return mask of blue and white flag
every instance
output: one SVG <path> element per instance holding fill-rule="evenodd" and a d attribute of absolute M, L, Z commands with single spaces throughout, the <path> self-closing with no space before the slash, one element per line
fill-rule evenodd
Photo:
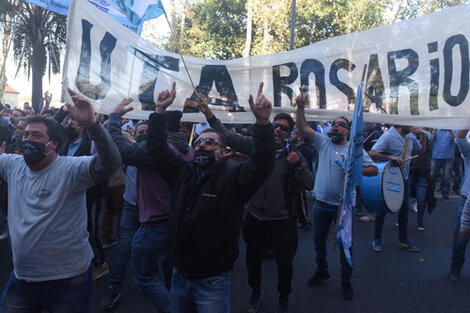
<path fill-rule="evenodd" d="M 96 6 L 100 10 L 111 16 L 120 23 L 135 32 L 139 34 L 141 33 L 144 21 L 158 17 L 165 12 L 161 0 L 86 0 L 90 3 Z M 71 0 L 27 0 L 25 1 L 62 15 L 68 15 Z"/>
<path fill-rule="evenodd" d="M 346 258 L 351 267 L 353 266 L 350 251 L 352 244 L 352 234 L 353 210 L 355 203 L 355 186 L 361 186 L 363 165 L 363 115 L 362 88 L 360 84 L 358 87 L 354 113 L 352 123 L 350 134 L 350 142 L 348 156 L 344 163 L 345 175 L 345 180 L 343 194 L 343 201 L 341 211 L 340 219 L 337 232 L 337 244 L 342 244 Z"/>
<path fill-rule="evenodd" d="M 156 18 L 163 14 L 166 14 L 161 0 L 112 0 L 112 2 L 120 8 L 130 22 L 135 25 L 139 25 L 147 20 Z"/>

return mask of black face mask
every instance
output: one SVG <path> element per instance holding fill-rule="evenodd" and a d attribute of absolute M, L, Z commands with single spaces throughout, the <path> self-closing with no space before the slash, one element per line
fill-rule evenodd
<path fill-rule="evenodd" d="M 138 135 L 136 138 L 136 142 L 138 143 L 143 141 L 146 140 L 147 136 L 147 134 L 141 134 L 142 135 Z"/>
<path fill-rule="evenodd" d="M 23 155 L 25 162 L 28 166 L 33 166 L 39 163 L 46 158 L 47 154 L 44 154 L 45 147 L 51 143 L 53 141 L 51 141 L 46 144 L 44 144 L 32 141 L 26 140 L 27 141 L 22 141 L 18 149 Z M 50 153 L 49 151 L 48 154 Z"/>
<path fill-rule="evenodd" d="M 194 162 L 198 168 L 199 167 L 202 171 L 207 170 L 216 162 L 215 156 L 215 152 L 213 151 L 201 150 L 197 150 L 195 153 L 195 157 Z"/>
<path fill-rule="evenodd" d="M 73 127 L 66 127 L 65 129 L 65 133 L 68 138 L 72 141 L 74 141 L 79 135 L 79 133 L 77 129 Z"/>
<path fill-rule="evenodd" d="M 331 140 L 333 144 L 339 144 L 344 138 L 344 134 L 337 133 L 331 132 L 327 133 L 328 136 Z"/>

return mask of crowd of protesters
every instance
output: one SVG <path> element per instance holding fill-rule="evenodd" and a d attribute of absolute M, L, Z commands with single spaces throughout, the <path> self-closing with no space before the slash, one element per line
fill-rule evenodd
<path fill-rule="evenodd" d="M 336 221 L 342 197 L 343 165 L 349 149 L 350 121 L 342 115 L 330 122 L 307 122 L 304 110 L 309 98 L 301 92 L 294 102 L 297 107 L 296 121 L 290 114 L 278 113 L 271 120 L 272 104 L 264 96 L 261 82 L 256 97 L 249 96 L 249 104 L 256 124 L 222 124 L 203 97 L 198 95 L 197 106 L 207 119 L 207 123 L 181 122 L 183 112 L 168 110 L 176 96 L 176 86 L 159 94 L 148 120 L 129 120 L 122 117 L 131 110 L 132 97 L 123 99 L 109 115 L 96 114 L 89 100 L 70 89 L 67 90 L 73 102 L 58 109 L 51 107 L 52 95 L 46 92 L 37 115 L 26 102 L 23 109 L 2 105 L 0 123 L 0 240 L 8 240 L 14 269 L 0 299 L 0 313 L 23 312 L 88 312 L 93 280 L 108 276 L 107 291 L 100 305 L 103 309 L 113 308 L 121 296 L 122 284 L 129 260 L 133 281 L 140 292 L 161 312 L 230 312 L 230 273 L 237 258 L 240 234 L 246 244 L 246 264 L 251 295 L 246 304 L 248 313 L 259 312 L 262 295 L 262 260 L 269 255 L 275 259 L 277 267 L 278 312 L 287 312 L 299 231 L 312 231 L 317 268 L 306 284 L 312 287 L 330 278 L 326 249 L 329 232 Z M 462 197 L 456 222 L 449 280 L 459 280 L 470 232 L 470 202 L 466 201 L 470 188 L 470 142 L 467 138 L 467 130 L 426 129 L 418 127 L 364 123 L 363 176 L 377 176 L 380 172 L 375 162 L 389 162 L 403 170 L 405 197 L 398 213 L 398 247 L 411 252 L 420 251 L 408 238 L 409 211 L 415 211 L 417 231 L 425 231 L 424 217 L 426 210 L 430 215 L 436 205 L 435 189 L 441 191 L 443 201 L 448 201 L 451 191 Z M 372 212 L 361 201 L 361 190 L 357 189 L 355 212 L 361 222 L 376 221 L 370 247 L 377 252 L 384 252 L 381 240 L 386 210 Z M 346 259 L 344 249 L 340 249 L 342 295 L 346 301 L 355 298 L 351 283 L 352 268 Z M 105 260 L 104 250 L 114 246 L 112 260 Z"/>

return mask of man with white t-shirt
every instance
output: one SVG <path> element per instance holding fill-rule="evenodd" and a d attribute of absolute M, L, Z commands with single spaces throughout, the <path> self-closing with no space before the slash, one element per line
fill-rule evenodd
<path fill-rule="evenodd" d="M 95 156 L 70 157 L 57 155 L 56 149 L 63 139 L 61 126 L 52 118 L 37 116 L 28 120 L 19 149 L 23 155 L 4 153 L 0 155 L 0 176 L 8 182 L 9 201 L 8 205 L 9 227 L 14 268 L 0 301 L 0 313 L 19 312 L 89 312 L 89 302 L 92 286 L 91 263 L 93 253 L 88 240 L 86 204 L 86 190 L 106 178 L 118 168 L 121 162 L 118 150 L 108 134 L 96 120 L 92 105 L 86 98 L 69 89 L 74 105 L 67 104 L 71 117 L 83 124 L 94 142 L 98 152 Z"/>

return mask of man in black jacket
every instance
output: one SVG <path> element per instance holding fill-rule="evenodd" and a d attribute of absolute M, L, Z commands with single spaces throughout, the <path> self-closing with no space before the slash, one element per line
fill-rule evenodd
<path fill-rule="evenodd" d="M 250 159 L 236 166 L 229 165 L 223 158 L 225 151 L 224 139 L 213 130 L 207 130 L 201 134 L 195 144 L 196 158 L 191 162 L 186 162 L 176 156 L 168 147 L 165 129 L 167 121 L 166 109 L 173 101 L 176 95 L 174 83 L 172 91 L 165 91 L 159 94 L 156 104 L 156 113 L 150 115 L 147 143 L 148 151 L 153 164 L 172 190 L 169 237 L 170 241 L 170 255 L 175 265 L 172 280 L 171 292 L 173 313 L 185 312 L 214 313 L 228 312 L 230 301 L 230 272 L 238 255 L 238 241 L 243 214 L 243 205 L 255 193 L 271 172 L 274 162 L 274 145 L 273 128 L 268 120 L 272 109 L 271 104 L 263 95 L 260 88 L 255 104 L 250 96 L 250 105 L 256 120 L 253 148 Z"/>
<path fill-rule="evenodd" d="M 272 248 L 274 250 L 278 272 L 278 279 L 279 303 L 278 312 L 282 313 L 287 312 L 288 298 L 292 290 L 291 284 L 293 272 L 292 262 L 297 250 L 297 234 L 295 210 L 293 205 L 294 197 L 300 188 L 307 190 L 312 190 L 314 182 L 312 174 L 303 156 L 298 152 L 294 145 L 288 143 L 288 139 L 295 124 L 291 116 L 285 113 L 278 113 L 273 120 L 276 153 L 275 164 L 269 177 L 259 189 L 247 203 L 247 213 L 243 227 L 243 236 L 246 243 L 246 261 L 248 272 L 248 282 L 252 290 L 247 312 L 252 313 L 258 312 L 261 295 L 261 265 L 263 257 L 268 249 Z M 222 134 L 231 148 L 244 154 L 248 154 L 254 144 L 253 137 L 237 135 L 224 127 L 211 111 L 206 102 L 201 97 L 198 101 L 200 109 L 205 115 L 211 127 Z"/>

